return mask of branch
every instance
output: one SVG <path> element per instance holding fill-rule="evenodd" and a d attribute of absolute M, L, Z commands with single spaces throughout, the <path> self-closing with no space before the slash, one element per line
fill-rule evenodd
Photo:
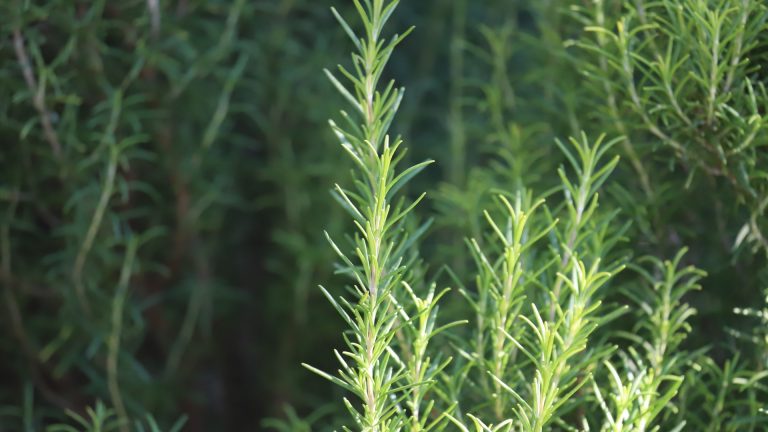
<path fill-rule="evenodd" d="M 57 159 L 61 157 L 61 146 L 57 135 L 52 125 L 45 102 L 45 85 L 38 85 L 24 45 L 23 35 L 18 27 L 13 29 L 14 48 L 25 80 L 33 96 L 33 104 L 40 117 L 45 136 L 51 147 L 54 155 Z"/>

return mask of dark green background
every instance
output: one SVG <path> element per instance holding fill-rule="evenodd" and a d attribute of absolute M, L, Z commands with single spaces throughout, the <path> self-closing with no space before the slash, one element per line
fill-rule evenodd
<path fill-rule="evenodd" d="M 120 384 L 128 409 L 134 415 L 152 414 L 165 426 L 182 414 L 189 415 L 188 431 L 257 430 L 262 419 L 282 415 L 284 404 L 292 404 L 303 415 L 321 407 L 327 419 L 342 409 L 340 392 L 299 365 L 305 361 L 325 370 L 336 370 L 331 348 L 341 345 L 341 323 L 316 287 L 320 283 L 339 293 L 344 283 L 332 275 L 334 258 L 322 232 L 349 232 L 347 219 L 328 193 L 335 182 L 346 182 L 349 167 L 326 122 L 346 106 L 321 71 L 348 61 L 351 44 L 333 18 L 326 0 L 162 1 L 156 14 L 145 1 L 5 0 L 0 8 L 0 219 L 2 223 L 2 302 L 0 343 L 0 431 L 21 430 L 25 417 L 37 428 L 61 418 L 65 407 L 80 412 L 97 399 L 109 402 L 104 370 L 112 304 L 128 242 L 142 238 L 129 286 L 120 357 Z M 541 192 L 559 181 L 553 171 L 561 159 L 552 142 L 580 131 L 615 133 L 595 113 L 596 100 L 569 59 L 563 42 L 581 34 L 581 25 L 567 14 L 569 2 L 404 0 L 389 28 L 399 32 L 415 25 L 415 31 L 396 52 L 387 72 L 408 88 L 394 129 L 405 137 L 412 161 L 430 157 L 438 161 L 411 185 L 413 191 L 429 190 L 431 199 L 419 209 L 423 216 L 437 215 L 437 222 L 422 249 L 435 274 L 445 262 L 463 270 L 468 260 L 460 239 L 470 234 L 488 191 L 482 176 L 504 176 L 491 154 L 496 143 L 483 86 L 493 78 L 494 58 L 482 28 L 507 29 L 508 43 L 502 50 L 510 78 L 502 103 L 507 114 L 521 129 L 525 150 L 540 156 L 530 170 L 531 184 Z M 728 199 L 731 190 L 725 182 L 700 176 L 684 191 L 687 173 L 669 163 L 671 154 L 648 143 L 643 157 L 656 181 L 672 192 L 660 207 L 662 239 L 648 240 L 641 224 L 635 224 L 627 243 L 637 254 L 652 252 L 669 257 L 682 244 L 691 245 L 690 261 L 710 272 L 703 291 L 690 301 L 700 309 L 691 346 L 710 343 L 724 352 L 726 328 L 745 325 L 730 309 L 759 302 L 758 279 L 762 261 L 746 252 L 735 256 L 722 238 L 737 233 L 746 211 Z M 74 267 L 94 218 L 113 146 L 122 146 L 113 191 L 82 270 L 92 313 L 84 314 L 75 295 Z M 626 192 L 613 200 L 639 220 L 644 203 L 619 198 L 638 196 L 630 166 L 621 164 L 615 176 Z M 42 98 L 28 84 L 17 46 L 20 39 L 38 85 L 46 83 Z M 40 119 L 48 115 L 62 150 L 57 157 Z M 352 16 L 351 1 L 333 2 L 344 16 Z M 478 201 L 451 200 L 455 187 Z M 467 137 L 459 151 L 450 142 L 460 133 Z"/>

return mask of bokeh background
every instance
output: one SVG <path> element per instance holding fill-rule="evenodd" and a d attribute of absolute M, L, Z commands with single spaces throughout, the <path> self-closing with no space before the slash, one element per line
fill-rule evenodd
<path fill-rule="evenodd" d="M 109 406 L 115 381 L 131 416 L 153 415 L 164 428 L 186 414 L 188 431 L 257 431 L 266 418 L 285 419 L 287 406 L 324 424 L 342 410 L 340 391 L 300 366 L 303 361 L 326 370 L 336 370 L 332 349 L 341 345 L 341 322 L 316 288 L 319 283 L 341 292 L 344 283 L 333 274 L 335 258 L 322 233 L 349 232 L 347 219 L 329 193 L 334 183 L 346 181 L 349 166 L 326 122 L 346 105 L 321 70 L 348 63 L 351 45 L 328 9 L 333 5 L 348 17 L 355 11 L 349 0 L 4 0 L 0 9 L 0 431 L 38 430 L 102 399 Z M 560 160 L 553 141 L 583 131 L 617 133 L 601 123 L 590 88 L 574 66 L 569 40 L 580 36 L 583 26 L 568 11 L 580 1 L 404 0 L 388 28 L 403 31 L 412 25 L 416 28 L 393 57 L 387 72 L 408 88 L 394 129 L 405 137 L 413 161 L 431 157 L 438 162 L 410 186 L 431 194 L 420 214 L 437 218 L 422 248 L 435 274 L 447 263 L 460 275 L 468 261 L 461 239 L 477 233 L 477 214 L 492 188 L 514 163 L 531 162 L 530 182 L 546 186 Z M 760 263 L 750 254 L 732 255 L 728 236 L 739 230 L 746 211 L 724 199 L 711 206 L 710 196 L 727 196 L 724 182 L 669 169 L 669 153 L 653 153 L 651 144 L 639 150 L 656 182 L 670 188 L 660 203 L 654 241 L 642 222 L 627 234 L 636 248 L 668 255 L 682 244 L 692 245 L 692 260 L 710 273 L 703 293 L 691 301 L 701 310 L 696 322 L 711 341 L 725 338 L 726 328 L 738 328 L 744 321 L 730 312 L 735 306 L 759 302 Z M 641 213 L 644 204 L 631 184 L 614 198 Z M 684 205 L 674 197 L 687 183 L 689 200 Z M 622 164 L 617 177 L 634 178 L 631 168 Z M 115 310 L 122 310 L 120 333 L 115 335 Z"/>

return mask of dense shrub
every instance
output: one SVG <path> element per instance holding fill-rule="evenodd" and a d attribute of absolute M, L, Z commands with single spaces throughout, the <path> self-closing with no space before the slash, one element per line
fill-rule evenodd
<path fill-rule="evenodd" d="M 649 0 L 433 1 L 359 0 L 332 5 L 310 0 L 40 1 L 9 0 L 0 6 L 0 139 L 0 275 L 3 327 L 0 351 L 0 430 L 281 430 L 431 431 L 658 430 L 758 431 L 768 428 L 768 307 L 765 146 L 768 139 L 766 6 L 758 0 Z"/>

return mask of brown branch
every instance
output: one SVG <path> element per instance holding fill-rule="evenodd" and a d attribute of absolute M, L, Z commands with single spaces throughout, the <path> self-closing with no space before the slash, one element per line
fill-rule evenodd
<path fill-rule="evenodd" d="M 57 135 L 51 122 L 45 102 L 45 85 L 38 85 L 34 72 L 24 45 L 24 40 L 19 27 L 13 29 L 14 46 L 17 58 L 21 68 L 26 83 L 33 95 L 33 104 L 40 117 L 43 128 L 44 134 L 51 147 L 55 157 L 59 159 L 61 152 L 61 146 Z"/>

